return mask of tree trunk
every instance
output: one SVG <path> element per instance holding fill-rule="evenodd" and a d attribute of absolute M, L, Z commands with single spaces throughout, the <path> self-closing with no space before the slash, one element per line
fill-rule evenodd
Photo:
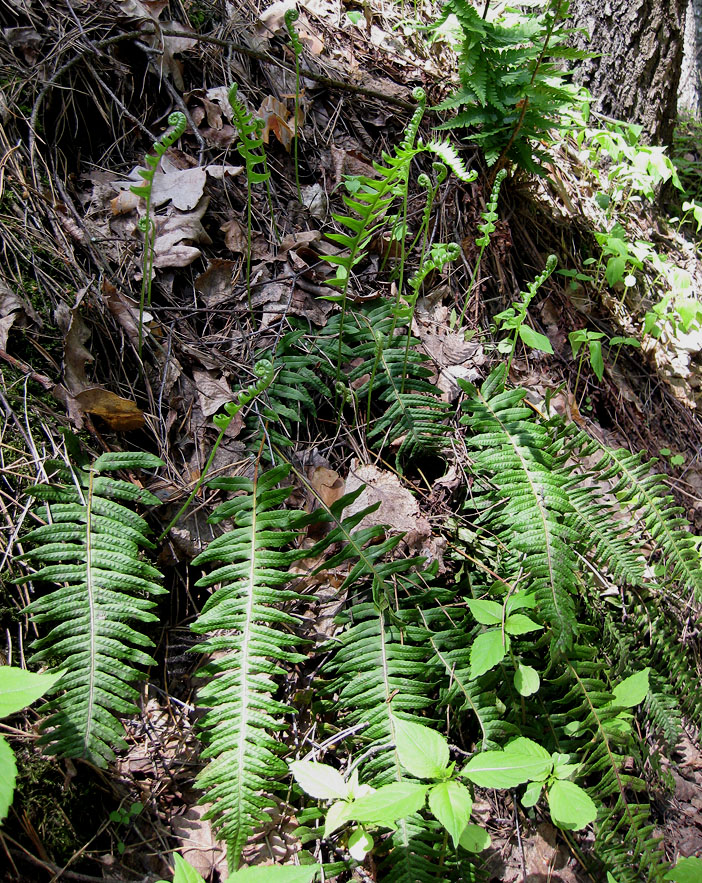
<path fill-rule="evenodd" d="M 643 125 L 646 140 L 656 144 L 670 144 L 676 116 L 678 91 L 683 53 L 686 0 L 571 0 L 571 24 L 586 32 L 575 37 L 575 45 L 601 54 L 599 58 L 587 59 L 576 65 L 575 81 L 586 86 L 593 94 L 595 110 L 606 115 Z"/>
<path fill-rule="evenodd" d="M 699 119 L 702 114 L 702 0 L 689 0 L 687 10 L 685 30 L 684 53 L 681 76 L 678 93 L 678 106 Z"/>

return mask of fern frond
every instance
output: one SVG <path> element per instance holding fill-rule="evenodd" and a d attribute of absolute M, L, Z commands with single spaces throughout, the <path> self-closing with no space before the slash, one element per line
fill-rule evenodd
<path fill-rule="evenodd" d="M 277 688 L 275 678 L 286 673 L 281 663 L 301 662 L 305 657 L 293 649 L 302 641 L 291 631 L 296 620 L 283 606 L 300 596 L 284 587 L 290 580 L 289 565 L 307 553 L 289 548 L 310 516 L 302 512 L 279 508 L 291 491 L 277 486 L 288 474 L 288 466 L 280 466 L 251 478 L 218 478 L 209 485 L 238 495 L 220 505 L 209 519 L 215 524 L 230 518 L 236 526 L 215 540 L 192 562 L 196 565 L 214 562 L 222 565 L 198 581 L 197 586 L 216 587 L 191 630 L 208 636 L 195 650 L 215 655 L 200 672 L 209 681 L 199 692 L 199 703 L 209 709 L 201 722 L 207 765 L 197 778 L 197 785 L 206 792 L 203 800 L 214 805 L 206 812 L 219 836 L 227 843 L 229 869 L 236 869 L 245 843 L 257 824 L 268 819 L 265 810 L 274 803 L 268 795 L 288 770 L 279 757 L 281 747 L 272 736 L 282 727 L 281 719 L 290 709 L 274 698 Z"/>
<path fill-rule="evenodd" d="M 479 392 L 467 384 L 460 384 L 470 394 L 464 403 L 465 414 L 460 421 L 472 431 L 465 441 L 473 456 L 473 473 L 482 481 L 482 490 L 474 491 L 476 498 L 492 501 L 481 521 L 503 539 L 511 562 L 507 569 L 515 575 L 523 571 L 526 587 L 531 586 L 535 591 L 542 622 L 552 629 L 551 653 L 569 652 L 578 629 L 572 593 L 577 592 L 577 563 L 572 546 L 578 537 L 566 521 L 574 510 L 567 495 L 569 472 L 563 466 L 563 458 L 547 427 L 534 421 L 532 412 L 521 404 L 526 393 L 522 390 L 504 390 L 505 365 L 501 365 L 488 379 Z"/>
<path fill-rule="evenodd" d="M 24 537 L 36 547 L 17 558 L 40 566 L 38 571 L 16 582 L 38 581 L 64 584 L 32 602 L 27 608 L 35 624 L 56 623 L 47 634 L 34 642 L 31 662 L 46 662 L 67 672 L 59 684 L 66 692 L 43 707 L 49 716 L 42 725 L 41 740 L 52 753 L 88 760 L 101 768 L 114 758 L 114 750 L 125 746 L 120 716 L 136 713 L 137 692 L 131 684 L 144 675 L 135 667 L 155 664 L 146 649 L 153 643 L 130 624 L 155 622 L 153 597 L 163 593 L 160 573 L 140 558 L 140 549 L 152 547 L 146 522 L 122 503 L 156 505 L 161 502 L 149 492 L 131 483 L 100 474 L 117 469 L 152 469 L 164 464 L 156 457 L 143 453 L 102 454 L 89 468 L 68 467 L 62 462 L 50 464 L 61 480 L 60 484 L 39 484 L 29 494 L 45 502 L 34 514 L 45 523 Z"/>

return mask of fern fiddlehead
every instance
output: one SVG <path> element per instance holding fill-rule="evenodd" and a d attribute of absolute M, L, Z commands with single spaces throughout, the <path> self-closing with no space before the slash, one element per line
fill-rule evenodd
<path fill-rule="evenodd" d="M 225 413 L 213 416 L 213 422 L 220 431 L 207 461 L 201 472 L 200 476 L 188 498 L 168 524 L 159 537 L 159 542 L 163 540 L 189 506 L 202 486 L 212 465 L 218 449 L 233 418 L 248 404 L 267 389 L 273 381 L 275 373 L 273 364 L 270 360 L 262 359 L 254 365 L 254 372 L 259 380 L 240 391 L 235 401 L 224 404 Z"/>
<path fill-rule="evenodd" d="M 42 725 L 41 741 L 55 754 L 88 760 L 101 768 L 114 758 L 114 750 L 125 746 L 120 716 L 136 713 L 137 692 L 131 683 L 144 676 L 137 667 L 155 664 L 147 650 L 153 643 L 132 625 L 156 622 L 154 597 L 164 593 L 159 572 L 139 557 L 141 549 L 153 547 L 146 522 L 125 504 L 159 505 L 159 499 L 132 483 L 102 474 L 119 469 L 153 469 L 164 464 L 158 458 L 146 453 L 103 454 L 89 467 L 68 467 L 60 461 L 49 464 L 61 482 L 37 485 L 29 492 L 44 504 L 34 512 L 44 523 L 24 538 L 37 545 L 18 559 L 40 564 L 40 570 L 16 581 L 58 582 L 64 584 L 32 602 L 27 609 L 36 624 L 55 623 L 48 633 L 33 643 L 32 661 L 50 663 L 66 672 L 59 685 L 66 692 L 44 706 L 49 715 Z"/>
<path fill-rule="evenodd" d="M 168 120 L 171 130 L 164 133 L 153 145 L 154 154 L 145 154 L 146 169 L 138 169 L 138 173 L 144 180 L 144 184 L 131 186 L 129 191 L 145 199 L 145 212 L 137 226 L 144 235 L 144 247 L 142 269 L 142 282 L 140 298 L 138 350 L 141 359 L 143 336 L 143 316 L 145 305 L 150 305 L 154 254 L 154 236 L 155 226 L 151 216 L 151 203 L 153 180 L 161 158 L 166 152 L 184 133 L 187 125 L 186 115 L 181 112 L 174 112 L 169 115 Z"/>
<path fill-rule="evenodd" d="M 303 51 L 303 46 L 294 24 L 299 18 L 299 11 L 296 7 L 285 11 L 284 20 L 288 33 L 291 47 L 295 57 L 295 73 L 296 77 L 294 118 L 295 122 L 294 155 L 295 177 L 298 201 L 302 206 L 302 197 L 300 183 L 298 157 L 300 102 L 300 57 Z"/>

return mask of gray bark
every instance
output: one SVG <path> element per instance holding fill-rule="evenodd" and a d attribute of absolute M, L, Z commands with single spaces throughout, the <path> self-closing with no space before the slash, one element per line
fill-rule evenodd
<path fill-rule="evenodd" d="M 702 115 L 702 0 L 689 0 L 687 10 L 684 43 L 684 53 L 680 83 L 678 93 L 678 108 L 687 112 L 699 119 Z"/>
<path fill-rule="evenodd" d="M 671 143 L 677 108 L 677 94 L 683 54 L 685 15 L 688 0 L 571 0 L 571 24 L 586 31 L 573 40 L 578 47 L 601 53 L 600 57 L 576 63 L 575 81 L 588 87 L 594 97 L 594 109 L 605 115 L 643 125 L 645 140 L 655 144 Z"/>

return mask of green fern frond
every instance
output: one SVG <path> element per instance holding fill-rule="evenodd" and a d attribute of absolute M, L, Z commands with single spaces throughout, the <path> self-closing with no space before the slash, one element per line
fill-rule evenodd
<path fill-rule="evenodd" d="M 196 780 L 205 793 L 203 801 L 213 804 L 207 813 L 219 837 L 227 843 L 229 869 L 237 868 L 243 847 L 256 825 L 268 819 L 265 810 L 274 803 L 268 795 L 287 773 L 287 766 L 280 758 L 281 745 L 272 737 L 282 726 L 281 718 L 291 710 L 274 698 L 277 688 L 275 678 L 286 673 L 281 663 L 302 662 L 305 657 L 293 649 L 302 641 L 292 631 L 297 620 L 285 610 L 285 604 L 300 596 L 284 587 L 290 580 L 289 567 L 306 552 L 289 548 L 310 516 L 300 511 L 280 509 L 291 489 L 278 487 L 290 469 L 283 465 L 253 478 L 216 478 L 209 485 L 238 495 L 220 505 L 209 519 L 215 524 L 230 518 L 235 527 L 211 542 L 207 550 L 196 558 L 193 565 L 220 563 L 219 567 L 198 581 L 198 587 L 216 587 L 191 630 L 209 637 L 195 649 L 214 656 L 200 672 L 209 682 L 198 692 L 199 703 L 209 709 L 200 724 L 206 748 L 202 755 L 210 761 Z"/>
<path fill-rule="evenodd" d="M 31 661 L 47 663 L 66 672 L 60 683 L 65 692 L 43 707 L 50 716 L 43 722 L 41 741 L 54 754 L 85 759 L 103 768 L 114 756 L 114 750 L 125 746 L 120 716 L 136 713 L 138 693 L 131 684 L 144 675 L 137 667 L 155 664 L 146 650 L 153 643 L 131 625 L 156 621 L 152 597 L 164 593 L 159 572 L 139 557 L 142 548 L 151 548 L 146 521 L 122 503 L 156 505 L 161 501 L 137 485 L 100 474 L 119 469 L 153 469 L 164 464 L 157 457 L 143 453 L 102 454 L 89 468 L 71 467 L 59 461 L 46 466 L 57 474 L 61 483 L 36 485 L 29 494 L 44 502 L 33 514 L 44 523 L 24 537 L 36 547 L 17 558 L 39 566 L 39 570 L 16 581 L 51 582 L 63 584 L 32 602 L 27 608 L 35 624 L 55 623 L 48 633 L 33 643 Z"/>
<path fill-rule="evenodd" d="M 552 629 L 551 654 L 568 652 L 578 631 L 572 594 L 577 591 L 577 561 L 572 548 L 578 537 L 566 520 L 574 511 L 567 494 L 569 473 L 564 467 L 563 457 L 546 426 L 534 421 L 532 411 L 522 405 L 525 394 L 523 390 L 504 390 L 505 365 L 500 365 L 479 391 L 466 384 L 460 384 L 469 394 L 463 406 L 466 413 L 460 421 L 472 431 L 465 441 L 473 458 L 473 473 L 481 482 L 479 489 L 474 489 L 475 498 L 491 501 L 481 521 L 503 540 L 511 563 L 507 565 L 507 571 L 515 576 L 523 571 L 525 581 L 521 588 L 534 588 L 542 621 Z"/>

